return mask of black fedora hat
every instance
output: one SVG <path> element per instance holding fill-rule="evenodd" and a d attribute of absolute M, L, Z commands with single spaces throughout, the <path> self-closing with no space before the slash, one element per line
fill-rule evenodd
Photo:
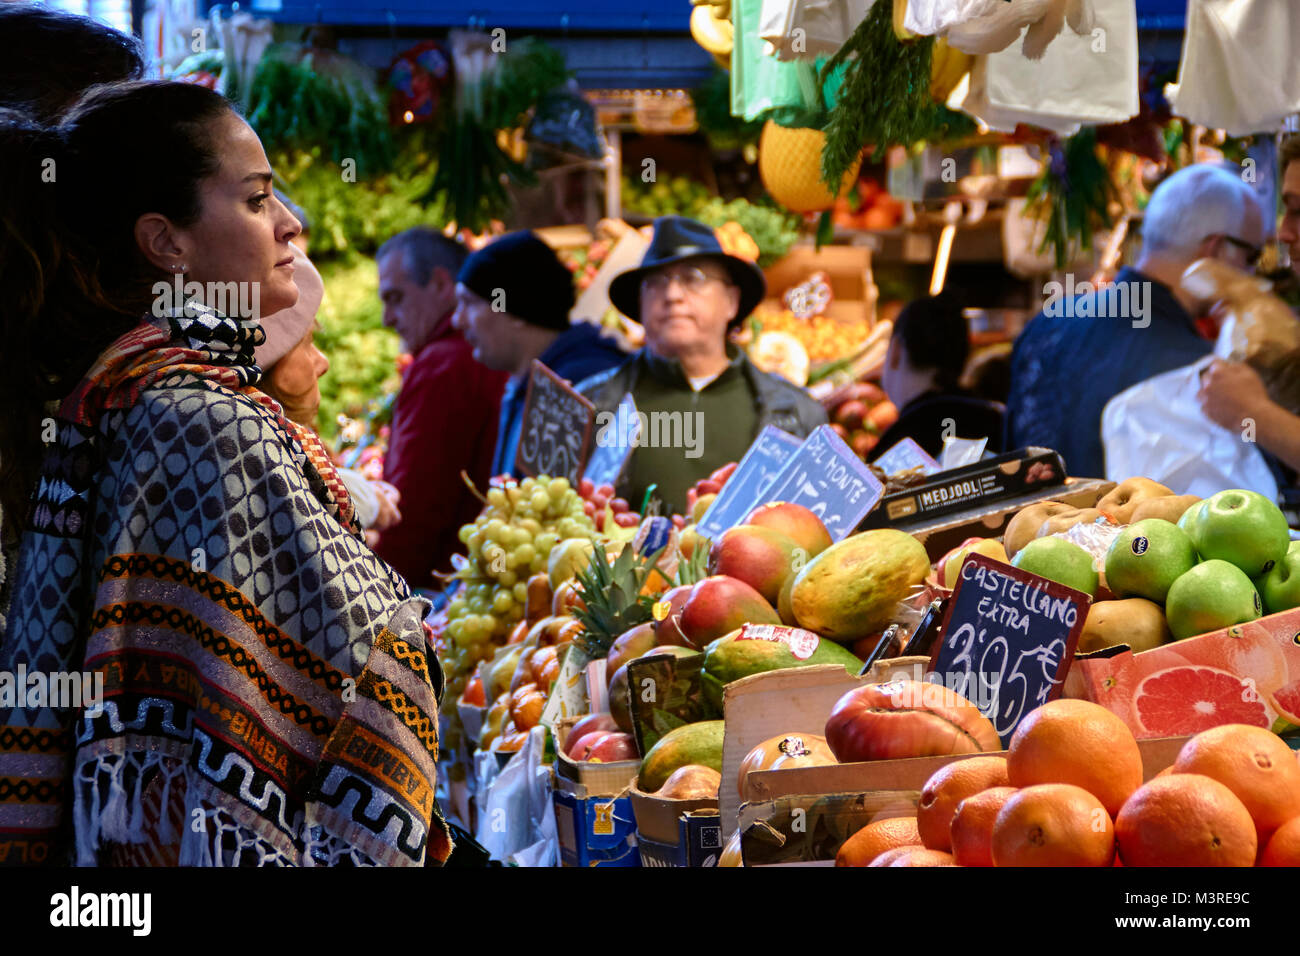
<path fill-rule="evenodd" d="M 610 300 L 619 311 L 636 320 L 640 320 L 640 292 L 642 281 L 655 269 L 677 262 L 704 257 L 716 260 L 725 266 L 733 282 L 740 289 L 740 300 L 735 322 L 748 316 L 762 300 L 766 292 L 766 282 L 762 271 L 753 263 L 725 252 L 710 227 L 689 218 L 674 215 L 661 217 L 656 220 L 652 239 L 639 267 L 619 274 L 611 282 L 608 293 Z"/>

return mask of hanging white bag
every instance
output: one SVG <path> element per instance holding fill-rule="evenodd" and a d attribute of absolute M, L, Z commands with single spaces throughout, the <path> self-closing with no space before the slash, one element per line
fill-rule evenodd
<path fill-rule="evenodd" d="M 763 0 L 758 27 L 758 36 L 768 44 L 764 51 L 783 61 L 833 55 L 866 17 L 878 0 Z"/>
<path fill-rule="evenodd" d="M 1083 36 L 1067 30 L 1051 43 L 1041 60 L 1029 60 L 1015 47 L 978 59 L 972 72 L 970 93 L 961 107 L 994 129 L 1012 131 L 1018 122 L 1041 126 L 1062 135 L 1073 135 L 1082 124 L 1099 125 L 1123 122 L 1139 113 L 1137 17 L 1134 0 L 1094 0 L 1091 31 Z"/>
<path fill-rule="evenodd" d="M 1296 66 L 1296 52 L 1300 47 L 1300 5 L 1290 0 L 1189 0 L 1178 82 L 1165 88 L 1173 111 L 1194 123 L 1225 130 L 1235 136 L 1280 129 L 1286 116 L 1300 110 L 1300 70 Z"/>
<path fill-rule="evenodd" d="M 1257 445 L 1245 439 L 1240 431 L 1227 430 L 1206 418 L 1197 399 L 1201 372 L 1214 359 L 1211 355 L 1196 363 L 1158 375 L 1120 393 L 1108 402 L 1101 417 L 1107 480 L 1120 481 L 1138 474 L 1170 487 L 1177 494 L 1193 494 L 1205 498 L 1225 488 L 1250 489 L 1276 501 L 1277 483 Z"/>

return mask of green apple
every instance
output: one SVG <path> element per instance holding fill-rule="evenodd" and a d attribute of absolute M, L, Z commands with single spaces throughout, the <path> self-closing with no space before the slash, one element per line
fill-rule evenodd
<path fill-rule="evenodd" d="M 1166 613 L 1171 631 L 1177 640 L 1254 620 L 1262 615 L 1262 601 L 1252 582 L 1235 564 L 1219 559 L 1209 559 L 1192 568 L 1176 580 L 1169 590 L 1166 602 Z"/>
<path fill-rule="evenodd" d="M 1012 561 L 1012 565 L 1095 597 L 1099 582 L 1092 555 L 1081 547 L 1060 537 L 1048 536 L 1032 540 L 1016 554 Z"/>
<path fill-rule="evenodd" d="M 1200 520 L 1208 504 L 1208 498 L 1189 507 L 1178 520 L 1177 526 L 1186 533 L 1195 546 L 1199 532 Z"/>
<path fill-rule="evenodd" d="M 1261 595 L 1266 612 L 1271 614 L 1294 608 L 1300 607 L 1300 541 L 1292 541 L 1284 558 L 1256 581 L 1256 586 Z"/>
<path fill-rule="evenodd" d="M 1250 578 L 1265 574 L 1286 554 L 1290 539 L 1287 521 L 1280 509 L 1269 499 L 1255 492 L 1241 489 L 1230 489 L 1218 493 L 1207 499 L 1199 510 L 1199 517 L 1193 519 L 1191 539 L 1202 559 L 1220 559 L 1234 564 Z"/>
<path fill-rule="evenodd" d="M 1105 563 L 1106 584 L 1117 597 L 1137 596 L 1164 603 L 1172 583 L 1197 564 L 1197 553 L 1188 535 L 1173 523 L 1160 518 L 1148 518 L 1128 525 L 1117 535 L 1107 553 Z"/>

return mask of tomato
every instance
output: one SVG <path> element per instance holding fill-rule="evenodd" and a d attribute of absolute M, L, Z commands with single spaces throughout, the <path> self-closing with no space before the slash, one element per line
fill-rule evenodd
<path fill-rule="evenodd" d="M 844 694 L 835 705 L 826 724 L 825 736 L 830 748 L 840 762 L 963 754 L 1001 751 L 1001 742 L 991 722 L 969 701 L 939 684 L 899 679 L 881 684 L 862 685 Z"/>

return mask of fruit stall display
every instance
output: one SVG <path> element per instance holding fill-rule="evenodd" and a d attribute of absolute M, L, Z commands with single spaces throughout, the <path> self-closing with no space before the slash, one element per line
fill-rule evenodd
<path fill-rule="evenodd" d="M 1248 630 L 1262 616 L 1300 607 L 1300 557 L 1274 504 L 1248 492 L 1230 489 L 1200 501 L 1142 478 L 1122 482 L 1086 509 L 1044 500 L 1017 511 L 1000 538 L 972 538 L 933 562 L 918 538 L 891 527 L 860 532 L 835 542 L 815 514 L 798 504 L 770 502 L 709 542 L 695 526 L 734 472 L 734 464 L 700 481 L 688 494 L 688 515 L 638 516 L 607 487 L 571 486 L 560 480 L 493 481 L 483 516 L 462 533 L 470 555 L 462 572 L 467 588 L 449 610 L 438 635 L 452 701 L 483 711 L 477 748 L 509 756 L 538 723 L 567 656 L 579 647 L 588 659 L 604 659 L 604 708 L 556 724 L 556 758 L 570 768 L 626 768 L 625 790 L 673 809 L 715 806 L 726 790 L 744 797 L 748 773 L 927 757 L 943 757 L 912 814 L 885 814 L 847 834 L 834 853 L 837 866 L 1295 865 L 1300 838 L 1300 764 L 1285 740 L 1295 733 L 1300 656 Z M 938 684 L 855 677 L 883 639 L 886 663 L 906 635 L 890 625 L 916 621 L 915 610 L 949 595 L 962 561 L 971 553 L 983 554 L 1094 596 L 1063 697 L 1027 713 L 1006 748 L 976 705 Z M 730 779 L 724 777 L 724 688 L 748 676 L 835 664 L 857 685 L 824 713 L 816 731 L 790 729 L 751 747 Z M 1121 684 L 1102 677 L 1085 686 L 1074 673 L 1153 653 L 1178 653 Z M 663 668 L 674 689 L 650 714 L 630 690 L 642 667 Z M 1138 740 L 1184 736 L 1173 764 L 1144 775 Z M 844 399 L 855 419 L 887 403 L 867 390 Z M 1228 679 L 1238 700 L 1245 685 L 1259 693 L 1251 707 L 1230 707 L 1220 685 Z M 717 865 L 741 865 L 739 830 Z M 1128 697 L 1097 700 L 1089 686 L 1116 688 Z M 1089 653 L 1122 643 L 1131 653 L 1092 659 Z M 1182 722 L 1162 723 L 1175 697 Z"/>

